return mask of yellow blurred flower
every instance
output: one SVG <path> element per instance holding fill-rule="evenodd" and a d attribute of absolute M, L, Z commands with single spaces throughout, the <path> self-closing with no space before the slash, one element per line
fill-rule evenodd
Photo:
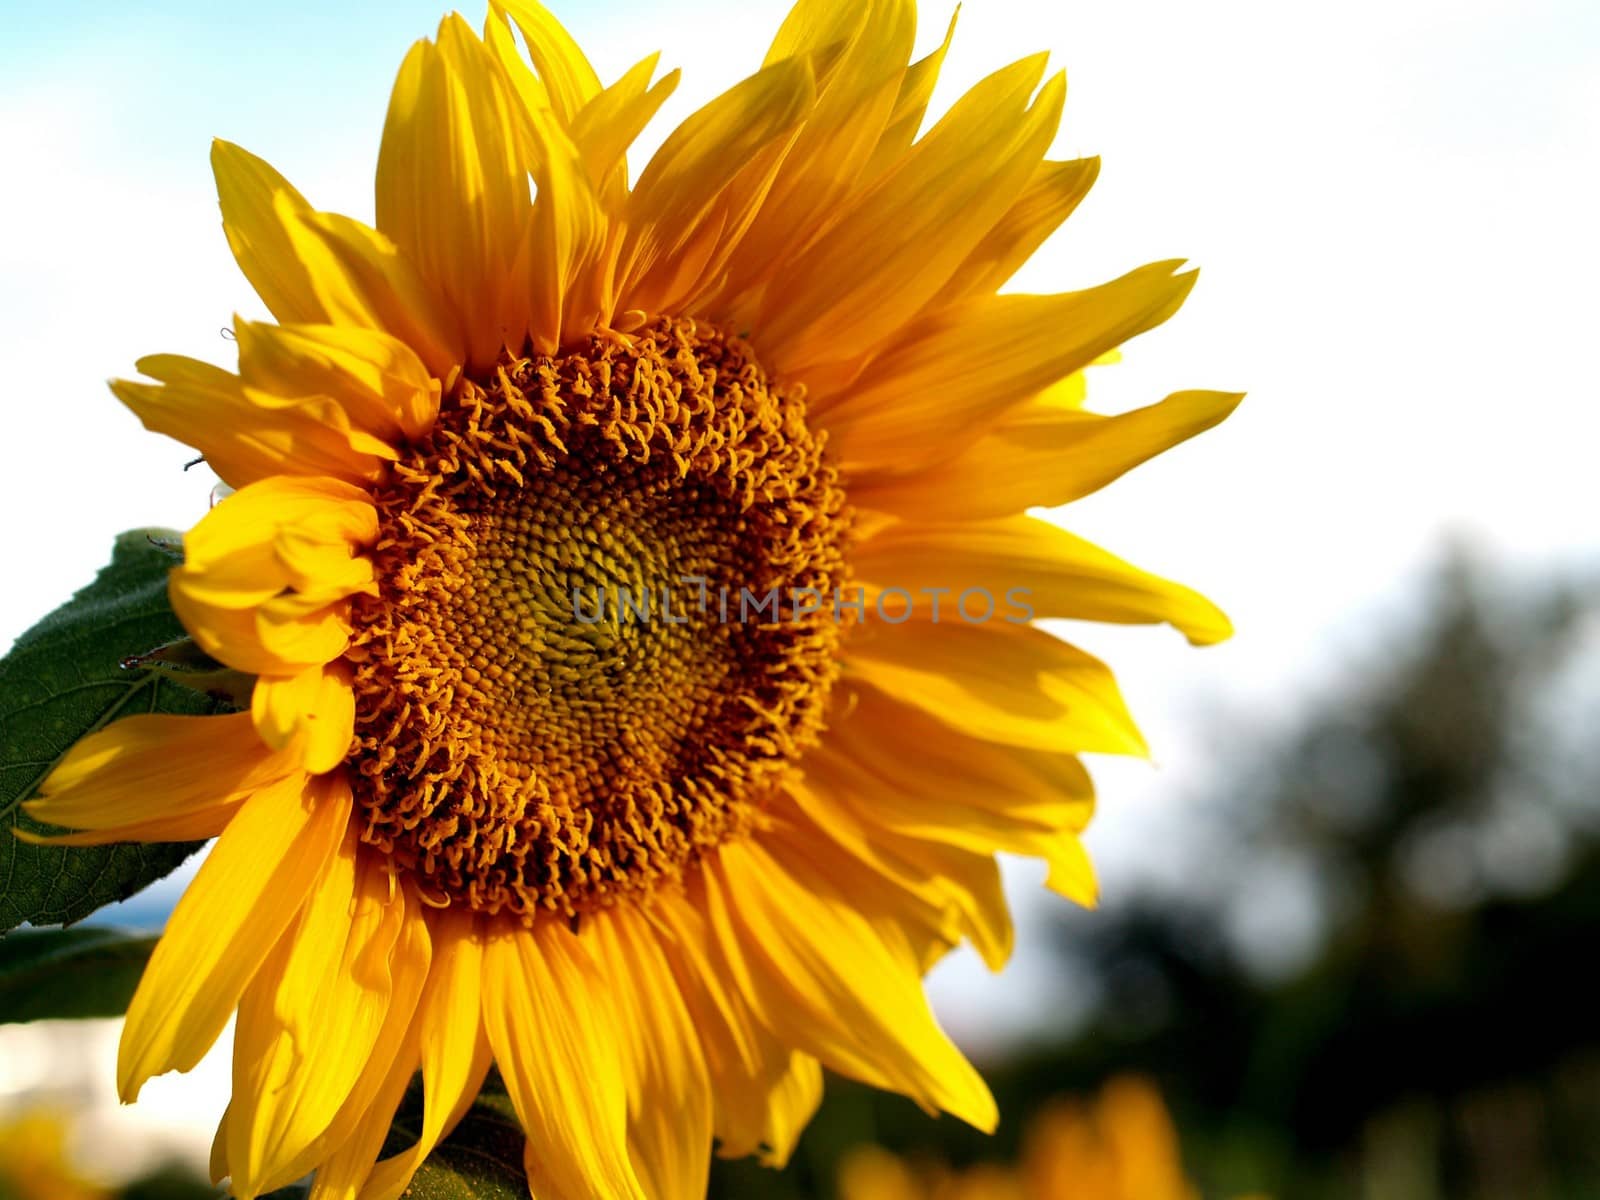
<path fill-rule="evenodd" d="M 1149 1081 L 1134 1077 L 1121 1077 L 1108 1082 L 1092 1102 L 1060 1101 L 1035 1118 L 1026 1139 L 1022 1168 L 1028 1200 L 1198 1200 L 1198 1194 L 1184 1175 L 1177 1132 L 1157 1088 Z"/>
<path fill-rule="evenodd" d="M 979 1165 L 960 1172 L 939 1166 L 924 1164 L 914 1165 L 881 1148 L 873 1146 L 854 1150 L 841 1165 L 838 1186 L 839 1200 L 1027 1200 L 1020 1176 L 1013 1169 L 992 1165 Z"/>
<path fill-rule="evenodd" d="M 0 1200 L 110 1200 L 110 1192 L 80 1177 L 68 1161 L 66 1153 L 67 1121 L 59 1114 L 46 1110 L 30 1110 L 20 1115 L 0 1120 Z"/>
<path fill-rule="evenodd" d="M 1108 1082 L 1092 1101 L 1059 1100 L 1033 1118 L 1026 1135 L 1021 1162 L 1014 1166 L 981 1165 L 961 1171 L 908 1162 L 880 1148 L 866 1147 L 851 1154 L 840 1167 L 839 1200 L 1199 1200 L 1199 1193 L 1183 1172 L 1177 1132 L 1155 1085 L 1137 1077 L 1121 1077 Z"/>

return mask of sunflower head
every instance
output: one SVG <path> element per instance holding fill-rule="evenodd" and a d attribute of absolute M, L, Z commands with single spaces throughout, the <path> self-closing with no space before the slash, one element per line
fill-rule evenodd
<path fill-rule="evenodd" d="M 376 589 L 352 600 L 355 736 L 346 758 L 367 842 L 413 873 L 432 899 L 488 914 L 578 914 L 679 875 L 692 856 L 748 829 L 766 793 L 780 786 L 822 728 L 844 628 L 821 606 L 795 616 L 792 594 L 830 595 L 844 584 L 848 512 L 837 475 L 805 420 L 803 396 L 772 385 L 745 344 L 713 327 L 663 319 L 628 336 L 592 337 L 560 355 L 506 356 L 480 379 L 466 374 L 433 428 L 409 449 L 377 492 Z M 720 619 L 730 600 L 746 611 L 760 602 L 765 621 Z"/>
<path fill-rule="evenodd" d="M 526 1134 L 529 1182 L 543 1198 L 702 1196 L 711 1149 L 782 1163 L 818 1100 L 824 1066 L 991 1128 L 993 1099 L 928 1011 L 921 975 L 963 940 L 998 969 L 1012 944 L 996 853 L 1043 858 L 1055 891 L 1092 903 L 1094 879 L 1078 838 L 1094 803 L 1081 752 L 1144 752 L 1107 667 L 1037 626 L 1045 618 L 1171 623 L 1199 644 L 1228 636 L 1227 619 L 1198 594 L 1136 568 L 1026 511 L 1073 501 L 1228 415 L 1238 396 L 1191 391 L 1112 417 L 1086 410 L 1083 370 L 1176 312 L 1194 277 L 1163 261 L 1086 290 L 1032 296 L 998 290 L 1087 193 L 1099 163 L 1050 159 L 1065 87 L 1036 54 L 984 77 L 934 122 L 926 110 L 954 29 L 920 58 L 910 0 L 799 0 L 755 73 L 690 116 L 635 175 L 625 152 L 679 81 L 649 58 L 606 85 L 559 23 L 532 0 L 496 0 L 480 33 L 453 15 L 403 60 L 378 155 L 375 223 L 321 211 L 263 161 L 223 141 L 212 152 L 228 243 L 275 321 L 236 320 L 236 368 L 158 354 L 114 390 L 148 427 L 194 445 L 231 490 L 186 536 L 169 599 L 200 650 L 251 681 L 248 710 L 210 718 L 131 716 L 82 741 L 51 775 L 30 810 L 77 841 L 218 839 L 157 949 L 129 1011 L 119 1071 L 127 1100 L 156 1072 L 192 1067 L 236 1012 L 234 1090 L 212 1166 L 249 1197 L 318 1170 L 315 1197 L 397 1196 L 497 1063 Z M 414 1147 L 376 1163 L 399 1098 L 420 1070 L 427 1114 Z"/>

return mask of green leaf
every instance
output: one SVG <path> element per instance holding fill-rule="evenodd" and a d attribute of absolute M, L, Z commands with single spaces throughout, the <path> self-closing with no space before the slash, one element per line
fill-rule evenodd
<path fill-rule="evenodd" d="M 199 843 L 73 847 L 30 845 L 12 836 L 12 826 L 48 833 L 19 808 L 74 742 L 118 717 L 139 712 L 198 714 L 220 711 L 226 702 L 179 685 L 162 672 L 122 666 L 123 661 L 180 638 L 184 632 L 166 602 L 166 574 L 176 560 L 167 546 L 176 535 L 163 530 L 135 530 L 118 537 L 111 563 L 82 591 L 19 638 L 0 664 L 0 933 L 22 924 L 71 924 L 104 905 L 124 899 L 167 874 L 198 848 Z"/>
<path fill-rule="evenodd" d="M 498 1073 L 491 1071 L 479 1096 L 450 1136 L 436 1148 L 416 1173 L 406 1193 L 408 1200 L 527 1200 L 528 1186 L 523 1165 L 524 1135 Z M 399 1153 L 415 1143 L 420 1132 L 423 1113 L 423 1099 L 420 1079 L 414 1080 L 398 1110 L 382 1155 Z"/>
<path fill-rule="evenodd" d="M 124 1013 L 156 941 L 155 937 L 133 937 L 111 929 L 75 929 L 71 930 L 23 930 L 0 939 L 0 1023 L 60 1018 L 106 1017 Z"/>

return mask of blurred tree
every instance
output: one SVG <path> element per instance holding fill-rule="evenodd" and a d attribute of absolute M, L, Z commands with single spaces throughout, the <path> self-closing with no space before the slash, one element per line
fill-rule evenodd
<path fill-rule="evenodd" d="M 1210 1177 L 1221 1191 L 1257 1186 L 1280 1195 L 1519 1200 L 1600 1195 L 1600 1028 L 1595 1021 L 1600 985 L 1587 969 L 1600 931 L 1600 846 L 1593 833 L 1600 792 L 1600 688 L 1594 671 L 1595 590 L 1550 584 L 1530 594 L 1454 555 L 1433 580 L 1425 614 L 1404 648 L 1313 709 L 1276 746 L 1228 736 L 1255 765 L 1232 773 L 1229 792 L 1208 802 L 1225 824 L 1237 861 L 1217 866 L 1213 878 L 1237 881 L 1188 904 L 1174 895 L 1146 897 L 1119 912 L 1070 921 L 1066 952 L 1096 970 L 1107 992 L 1104 1015 L 1071 1053 L 1154 1070 L 1180 1096 L 1185 1127 L 1211 1142 Z M 1286 976 L 1261 975 L 1237 933 L 1273 895 L 1252 888 L 1252 864 L 1290 865 L 1309 893 L 1319 933 L 1310 960 Z M 1130 1030 L 1127 1014 L 1152 1010 L 1156 1018 Z"/>

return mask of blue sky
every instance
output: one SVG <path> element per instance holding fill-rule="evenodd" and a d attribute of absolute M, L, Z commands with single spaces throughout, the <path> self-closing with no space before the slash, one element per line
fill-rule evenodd
<path fill-rule="evenodd" d="M 1255 0 L 1041 3 L 967 0 L 935 109 L 987 71 L 1041 47 L 1069 71 L 1068 111 L 1055 156 L 1100 152 L 1105 168 L 1092 196 L 1013 287 L 1054 291 L 1100 282 L 1142 262 L 1187 255 L 1203 272 L 1186 310 L 1093 378 L 1091 400 L 1107 410 L 1134 406 L 1187 386 L 1250 391 L 1229 424 L 1062 514 L 1063 523 L 1141 564 L 1202 587 L 1230 610 L 1241 632 L 1231 645 L 1196 653 L 1164 630 L 1097 630 L 1082 640 L 1117 665 L 1161 765 L 1102 765 L 1103 808 L 1091 840 L 1112 893 L 1146 873 L 1185 871 L 1182 797 L 1205 779 L 1212 759 L 1194 714 L 1224 704 L 1269 723 L 1380 644 L 1403 588 L 1456 535 L 1530 571 L 1597 559 L 1600 474 L 1596 472 L 1600 252 L 1600 7 L 1587 0 L 1354 0 L 1328 8 Z M 118 528 L 191 523 L 204 508 L 208 481 L 178 469 L 189 451 L 144 434 L 103 389 L 142 353 L 170 350 L 230 362 L 220 331 L 234 312 L 260 314 L 222 240 L 206 155 L 211 136 L 233 139 L 271 160 L 320 206 L 371 216 L 371 177 L 389 84 L 409 42 L 432 31 L 441 11 L 430 3 L 78 3 L 6 6 L 0 30 L 0 364 L 5 364 L 9 459 L 0 494 L 10 513 L 7 585 L 0 593 L 0 646 L 91 575 Z M 555 5 L 608 80 L 655 48 L 686 78 L 646 142 L 756 65 L 784 7 L 770 2 L 559 4 Z M 1055 984 L 1042 957 L 1023 957 L 1005 985 L 960 959 L 937 980 L 946 1017 L 974 1045 L 1005 1020 L 1024 1025 Z M 922 41 L 942 35 L 950 6 L 923 6 Z M 1019 871 L 1019 896 L 1037 880 Z"/>

